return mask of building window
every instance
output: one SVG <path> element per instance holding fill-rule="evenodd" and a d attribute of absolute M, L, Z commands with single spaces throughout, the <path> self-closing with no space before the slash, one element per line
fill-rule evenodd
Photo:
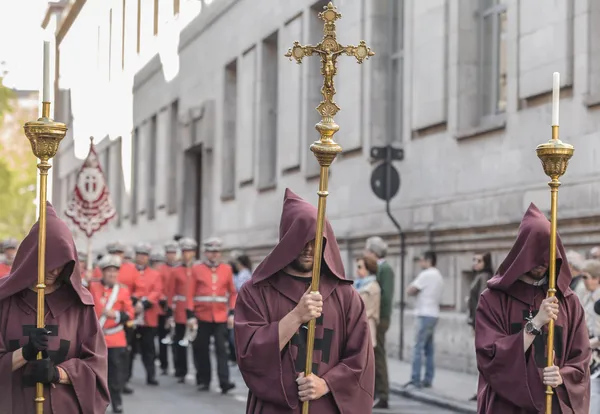
<path fill-rule="evenodd" d="M 105 179 L 105 183 L 110 189 L 110 183 L 111 161 L 110 152 L 111 148 L 109 144 L 104 151 L 103 161 L 101 165 L 103 173 Z"/>
<path fill-rule="evenodd" d="M 139 55 L 141 48 L 141 0 L 137 0 L 137 37 L 136 50 Z"/>
<path fill-rule="evenodd" d="M 238 95 L 237 90 L 238 83 L 237 66 L 237 61 L 235 60 L 226 66 L 225 71 L 224 99 L 223 128 L 222 174 L 222 188 L 221 195 L 222 199 L 230 199 L 235 196 L 236 162 L 237 112 Z"/>
<path fill-rule="evenodd" d="M 480 48 L 479 69 L 480 105 L 482 118 L 493 116 L 506 111 L 506 92 L 507 70 L 506 47 L 507 25 L 507 7 L 499 0 L 479 0 L 479 30 Z"/>
<path fill-rule="evenodd" d="M 277 136 L 278 80 L 278 63 L 280 59 L 278 52 L 278 38 L 277 31 L 262 41 L 261 58 L 262 64 L 260 88 L 260 104 L 259 108 L 260 120 L 259 118 L 260 126 L 258 160 L 258 189 L 261 190 L 272 188 L 276 185 L 277 171 Z"/>
<path fill-rule="evenodd" d="M 116 144 L 117 148 L 116 159 L 115 166 L 116 164 L 116 184 L 114 190 L 114 201 L 117 214 L 116 222 L 116 226 L 120 227 L 122 222 L 123 204 L 123 188 L 124 190 L 122 155 L 122 137 L 119 137 Z"/>
<path fill-rule="evenodd" d="M 167 210 L 168 214 L 175 214 L 177 211 L 177 173 L 178 169 L 177 160 L 177 156 L 179 152 L 179 133 L 178 110 L 178 101 L 174 101 L 171 106 L 170 119 L 170 133 L 168 149 L 168 168 L 167 193 L 168 197 L 167 202 Z"/>
<path fill-rule="evenodd" d="M 126 34 L 126 1 L 128 0 L 122 0 L 122 20 L 121 53 L 121 63 L 122 70 L 124 70 L 125 62 L 125 48 L 126 42 L 125 44 Z"/>
<path fill-rule="evenodd" d="M 113 15 L 113 11 L 111 8 L 109 11 L 109 26 L 108 47 L 108 78 L 109 82 L 111 80 L 112 60 L 112 35 L 113 31 L 112 29 Z"/>
<path fill-rule="evenodd" d="M 403 80 L 404 46 L 403 26 L 404 16 L 404 1 L 402 0 L 388 2 L 390 9 L 388 15 L 390 20 L 389 29 L 390 46 L 391 48 L 390 53 L 389 72 L 390 76 L 389 99 L 388 119 L 390 136 L 388 138 L 388 142 L 402 142 L 403 120 Z"/>
<path fill-rule="evenodd" d="M 155 36 L 158 35 L 159 27 L 159 0 L 154 0 L 154 7 L 153 26 L 153 33 Z"/>
<path fill-rule="evenodd" d="M 139 167 L 139 151 L 140 147 L 139 143 L 140 139 L 139 134 L 139 128 L 135 128 L 134 133 L 132 139 L 132 146 L 131 155 L 132 159 L 131 166 L 131 184 L 130 189 L 131 193 L 131 197 L 130 220 L 133 225 L 137 224 L 138 204 L 138 199 Z"/>
<path fill-rule="evenodd" d="M 157 162 L 157 116 L 155 115 L 151 118 L 150 129 L 149 158 L 148 163 L 148 168 L 147 172 L 148 176 L 147 198 L 148 220 L 153 220 L 156 215 L 156 193 L 157 175 L 156 170 Z"/>

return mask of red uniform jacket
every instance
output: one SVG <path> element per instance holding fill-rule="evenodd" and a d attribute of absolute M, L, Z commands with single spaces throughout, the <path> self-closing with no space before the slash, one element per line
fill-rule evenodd
<path fill-rule="evenodd" d="M 158 317 L 160 309 L 159 302 L 162 295 L 162 282 L 160 273 L 149 267 L 147 267 L 143 270 L 139 271 L 135 268 L 134 270 L 136 274 L 132 296 L 138 298 L 136 299 L 149 303 L 151 307 L 144 309 L 144 325 L 150 327 L 158 327 Z"/>
<path fill-rule="evenodd" d="M 130 292 L 134 292 L 134 286 L 136 279 L 139 275 L 139 273 L 136 268 L 135 264 L 128 262 L 124 262 L 121 266 L 119 273 L 118 282 L 123 285 L 127 286 Z"/>
<path fill-rule="evenodd" d="M 11 268 L 12 267 L 7 264 L 2 262 L 0 262 L 0 278 L 1 278 L 8 275 L 10 272 Z"/>
<path fill-rule="evenodd" d="M 172 276 L 172 272 L 175 267 L 168 264 L 162 264 L 158 270 L 161 276 L 161 282 L 163 290 L 160 300 L 168 303 L 168 297 L 167 292 L 169 281 Z M 159 311 L 159 315 L 165 315 L 166 313 L 162 306 L 161 306 Z"/>
<path fill-rule="evenodd" d="M 186 311 L 189 303 L 192 303 L 193 297 L 190 289 L 192 279 L 199 277 L 197 266 L 186 266 L 182 264 L 172 269 L 172 272 L 167 285 L 166 291 L 169 306 L 174 312 L 175 323 L 180 324 L 184 324 L 187 322 L 188 316 Z"/>
<path fill-rule="evenodd" d="M 190 286 L 191 295 L 188 299 L 188 309 L 193 309 L 196 317 L 199 321 L 208 322 L 222 323 L 226 322 L 230 311 L 233 312 L 237 295 L 236 289 L 233 280 L 233 273 L 230 266 L 222 263 L 213 268 L 203 263 L 195 266 L 197 272 L 193 275 Z"/>
<path fill-rule="evenodd" d="M 130 292 L 126 286 L 122 285 L 118 285 L 114 287 L 107 287 L 101 282 L 91 282 L 89 289 L 94 299 L 96 316 L 100 319 L 100 324 L 105 323 L 102 327 L 106 342 L 108 348 L 122 348 L 127 347 L 127 342 L 124 327 L 125 323 L 133 318 L 134 312 Z M 111 309 L 118 313 L 117 319 L 113 319 L 102 317 L 103 313 L 111 300 L 114 290 L 118 288 L 118 292 Z"/>

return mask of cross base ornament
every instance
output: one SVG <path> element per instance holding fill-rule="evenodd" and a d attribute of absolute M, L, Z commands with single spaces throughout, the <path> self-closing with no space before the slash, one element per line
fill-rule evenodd
<path fill-rule="evenodd" d="M 319 288 L 321 263 L 323 250 L 323 234 L 328 186 L 329 168 L 338 154 L 342 152 L 342 147 L 332 139 L 340 127 L 333 120 L 340 108 L 334 100 L 335 91 L 334 80 L 337 70 L 337 58 L 341 55 L 354 56 L 359 64 L 375 54 L 367 45 L 362 39 L 357 46 L 350 45 L 346 46 L 339 44 L 337 39 L 335 22 L 342 17 L 330 1 L 317 16 L 324 22 L 324 36 L 319 44 L 302 46 L 297 40 L 284 56 L 301 64 L 304 57 L 318 55 L 321 60 L 321 73 L 324 79 L 321 91 L 323 99 L 315 110 L 321 115 L 321 119 L 315 126 L 320 135 L 320 139 L 309 146 L 320 164 L 320 176 L 319 180 L 317 218 L 311 288 L 311 292 L 317 292 Z M 307 377 L 312 373 L 315 338 L 315 320 L 309 321 L 306 345 L 306 364 L 304 373 Z M 301 414 L 309 414 L 309 401 L 304 401 Z"/>

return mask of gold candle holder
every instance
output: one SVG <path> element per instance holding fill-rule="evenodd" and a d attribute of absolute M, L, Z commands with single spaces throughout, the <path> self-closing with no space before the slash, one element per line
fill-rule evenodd
<path fill-rule="evenodd" d="M 559 178 L 564 175 L 568 167 L 568 163 L 574 152 L 574 146 L 564 143 L 559 138 L 559 125 L 552 125 L 552 137 L 548 142 L 538 145 L 536 149 L 537 155 L 541 161 L 545 174 L 551 179 L 548 183 L 551 194 L 551 217 L 549 267 L 549 277 L 548 298 L 556 295 L 556 282 L 557 278 L 556 269 L 556 251 L 557 229 L 557 211 L 558 189 L 561 184 Z M 554 366 L 554 341 L 555 327 L 554 320 L 550 320 L 548 324 L 547 353 L 547 367 Z M 553 390 L 551 386 L 547 386 L 546 391 L 546 414 L 552 414 L 552 402 Z"/>
<path fill-rule="evenodd" d="M 303 46 L 296 40 L 285 56 L 300 64 L 305 56 L 318 55 L 321 60 L 321 70 L 324 80 L 321 92 L 323 99 L 316 109 L 321 116 L 321 121 L 314 125 L 320 135 L 320 139 L 309 146 L 320 164 L 320 177 L 319 181 L 317 219 L 311 288 L 311 292 L 317 292 L 319 288 L 321 263 L 323 250 L 323 231 L 328 191 L 329 168 L 337 155 L 342 152 L 342 147 L 333 140 L 333 135 L 339 130 L 339 126 L 334 122 L 334 117 L 340 109 L 333 99 L 336 92 L 334 85 L 334 78 L 337 73 L 337 58 L 343 54 L 354 57 L 359 64 L 374 54 L 362 39 L 357 46 L 342 46 L 337 40 L 335 22 L 342 17 L 334 5 L 330 2 L 318 16 L 324 23 L 324 35 L 322 41 L 314 46 L 309 45 Z M 305 372 L 306 377 L 312 373 L 312 367 L 315 333 L 315 320 L 311 320 L 308 325 L 307 344 L 307 352 Z M 309 414 L 309 402 L 303 402 L 302 414 Z"/>
<path fill-rule="evenodd" d="M 42 102 L 42 116 L 36 121 L 27 122 L 24 126 L 24 131 L 31 144 L 32 152 L 40 161 L 37 165 L 40 177 L 39 206 L 38 264 L 38 278 L 36 287 L 37 293 L 37 328 L 45 328 L 45 281 L 46 225 L 47 180 L 48 172 L 51 167 L 50 161 L 57 153 L 60 143 L 66 134 L 67 128 L 65 124 L 56 122 L 50 118 L 50 102 Z M 40 383 L 36 383 L 36 414 L 43 414 L 44 399 L 44 386 Z M 42 354 L 38 353 L 37 360 L 42 359 Z"/>

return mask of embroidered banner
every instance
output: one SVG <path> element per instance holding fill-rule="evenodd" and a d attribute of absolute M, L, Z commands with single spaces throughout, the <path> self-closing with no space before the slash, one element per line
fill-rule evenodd
<path fill-rule="evenodd" d="M 93 144 L 93 137 L 91 139 L 89 152 L 77 176 L 73 195 L 64 214 L 71 219 L 88 238 L 101 229 L 116 215 L 116 211 L 112 203 L 105 178 Z"/>

